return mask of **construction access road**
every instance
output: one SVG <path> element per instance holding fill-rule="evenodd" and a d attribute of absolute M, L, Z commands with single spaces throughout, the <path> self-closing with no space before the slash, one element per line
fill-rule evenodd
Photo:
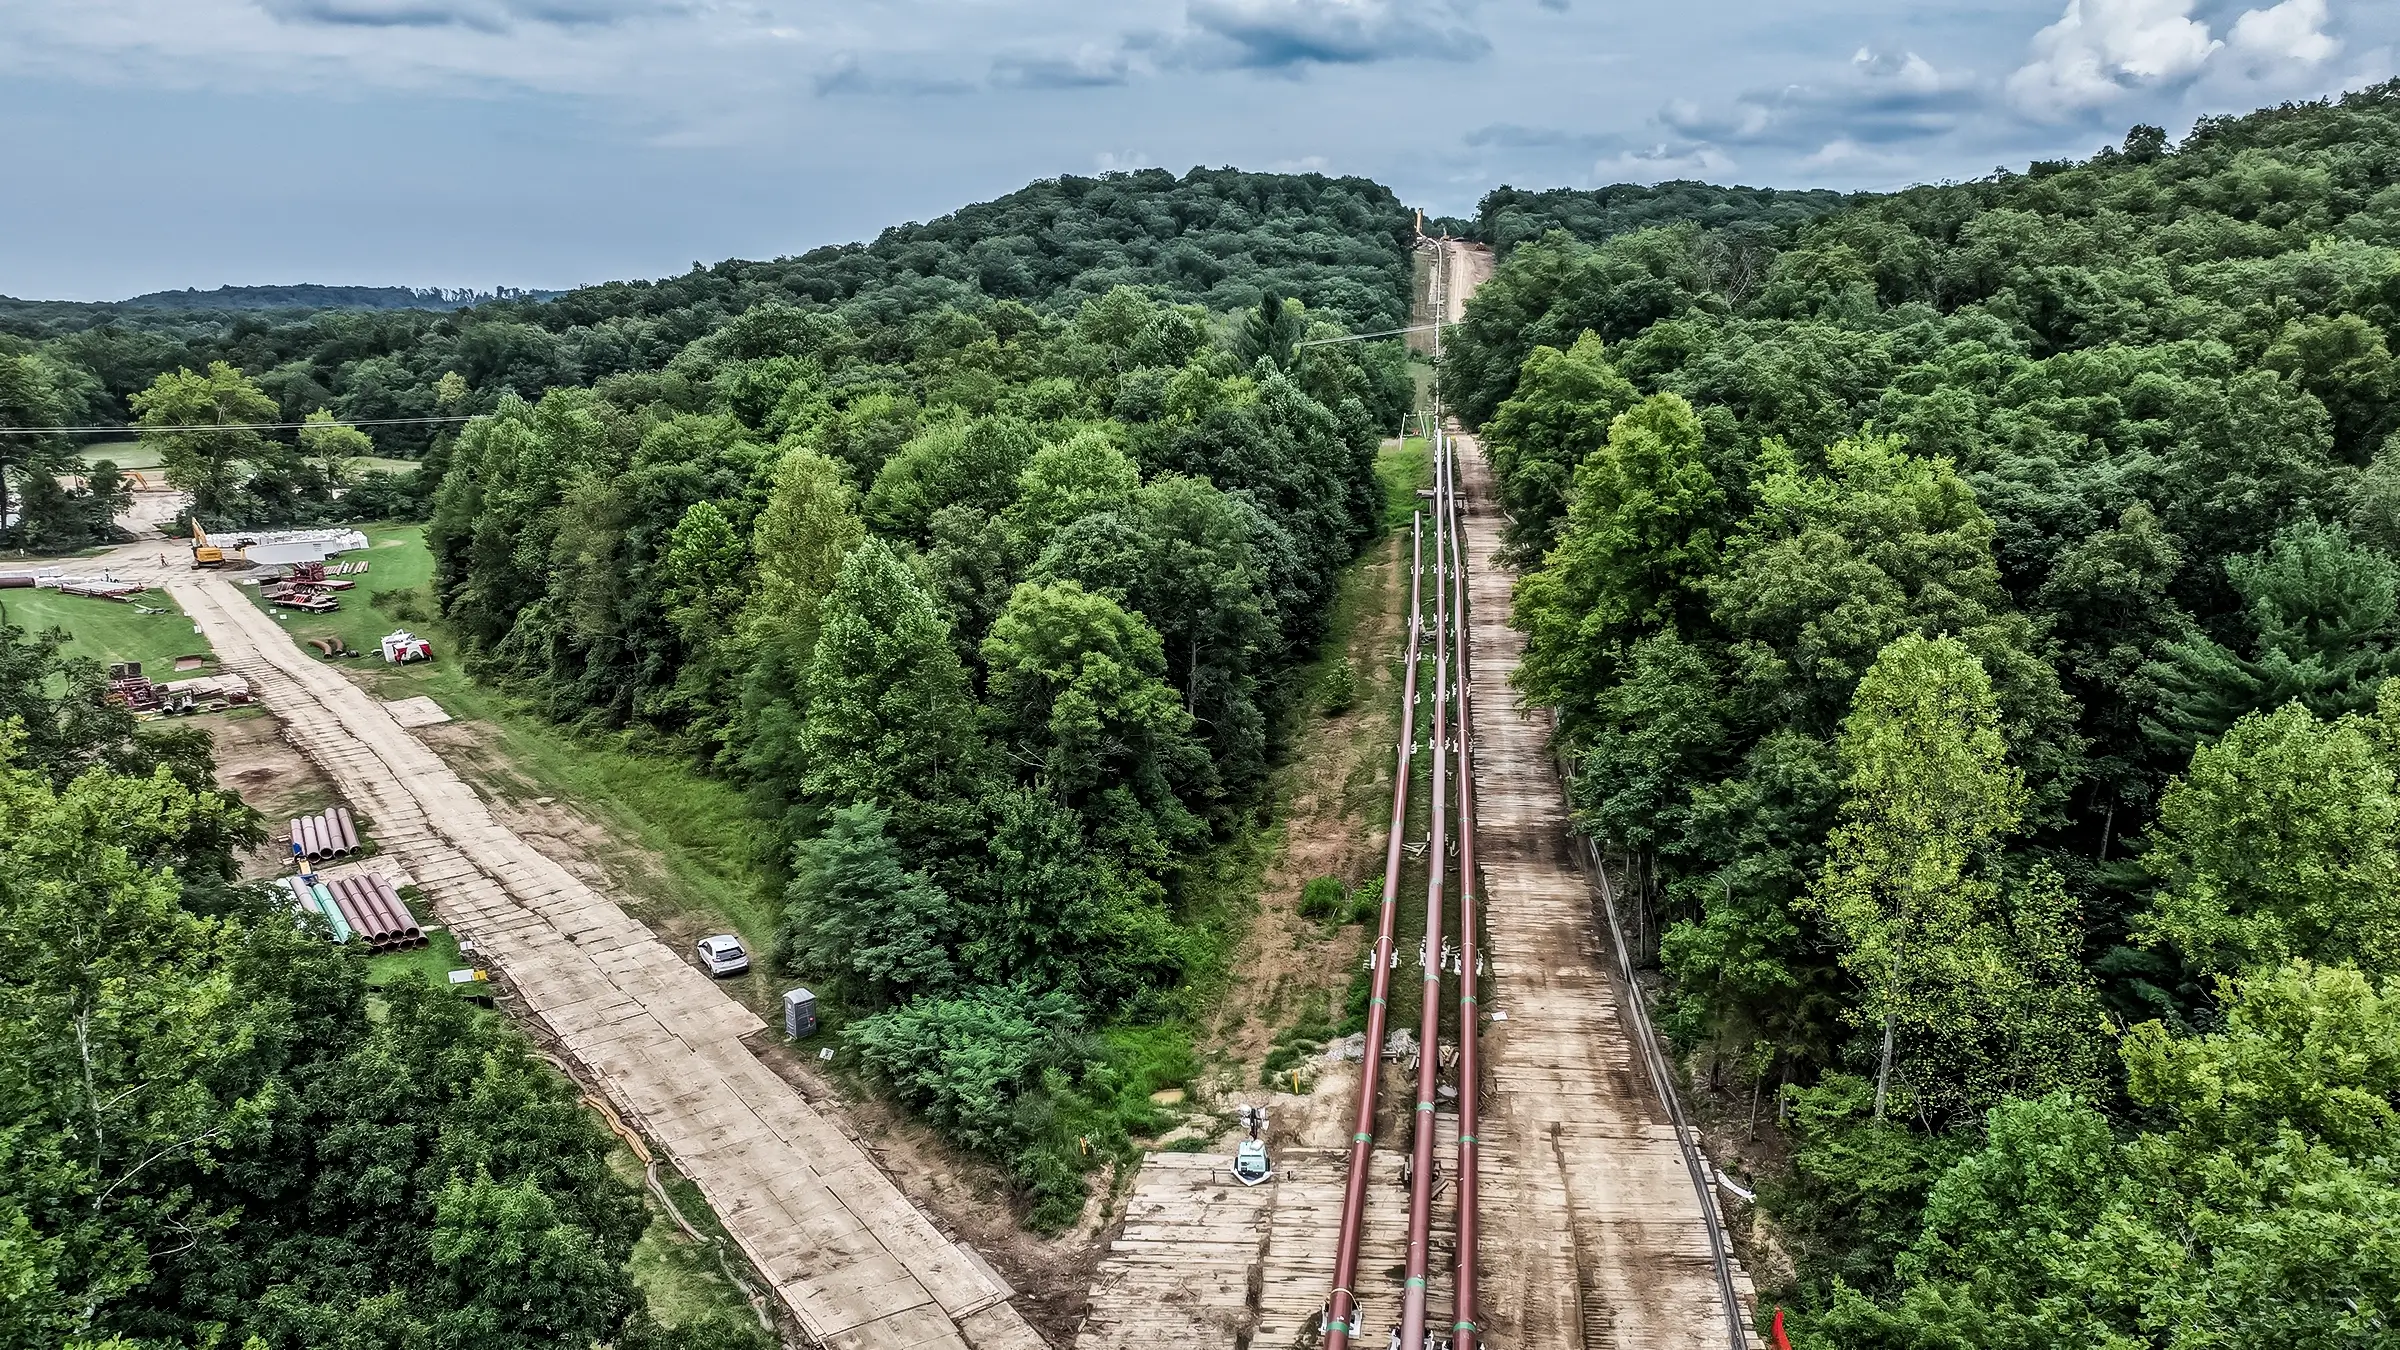
<path fill-rule="evenodd" d="M 1611 979 L 1606 932 L 1595 919 L 1594 888 L 1574 858 L 1561 783 L 1549 753 L 1550 718 L 1510 687 L 1526 641 L 1509 623 L 1514 575 L 1498 562 L 1503 520 L 1488 467 L 1472 437 L 1459 439 L 1470 593 L 1470 658 L 1476 737 L 1476 835 L 1493 986 L 1486 994 L 1484 1151 L 1505 1160 L 1483 1189 L 1482 1306 L 1491 1346 L 1723 1350 L 1732 1337 L 1707 1217 L 1669 1114 L 1625 1020 L 1622 1002 L 1639 996 Z M 1745 1315 L 1754 1296 L 1737 1265 L 1730 1274 Z"/>
<path fill-rule="evenodd" d="M 854 1140 L 751 1054 L 741 1040 L 765 1026 L 617 905 L 497 822 L 484 803 L 439 757 L 357 684 L 302 652 L 269 616 L 223 577 L 172 573 L 164 584 L 214 648 L 224 668 L 248 677 L 289 738 L 373 823 L 381 858 L 419 886 L 457 937 L 499 971 L 622 1115 L 636 1123 L 697 1184 L 723 1223 L 804 1329 L 822 1345 L 849 1350 L 1041 1350 L 1045 1343 L 1011 1304 L 1012 1290 L 970 1250 L 950 1240 L 883 1174 Z"/>

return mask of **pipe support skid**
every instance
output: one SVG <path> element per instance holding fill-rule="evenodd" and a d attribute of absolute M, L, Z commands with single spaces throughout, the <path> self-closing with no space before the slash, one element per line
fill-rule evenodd
<path fill-rule="evenodd" d="M 1342 1350 L 1351 1343 L 1357 1306 L 1354 1288 L 1360 1248 L 1380 1070 L 1387 1020 L 1390 974 L 1395 962 L 1394 939 L 1413 740 L 1417 674 L 1423 630 L 1421 607 L 1423 515 L 1412 517 L 1410 624 L 1404 679 L 1402 719 L 1397 744 L 1392 815 L 1388 834 L 1378 933 L 1372 952 L 1373 972 L 1356 1113 L 1338 1232 L 1333 1287 L 1328 1302 L 1324 1350 Z"/>

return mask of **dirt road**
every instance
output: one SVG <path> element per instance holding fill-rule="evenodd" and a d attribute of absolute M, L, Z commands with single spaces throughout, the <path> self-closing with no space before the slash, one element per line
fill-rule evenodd
<path fill-rule="evenodd" d="M 305 654 L 233 584 L 219 577 L 181 573 L 163 577 L 169 592 L 209 639 L 225 668 L 248 676 L 293 741 L 373 824 L 382 855 L 424 890 L 454 932 L 503 973 L 568 1051 L 697 1183 L 726 1226 L 808 1332 L 838 1350 L 1039 1350 L 1045 1344 L 1010 1303 L 1013 1291 L 970 1250 L 950 1240 L 887 1179 L 839 1123 L 820 1114 L 740 1042 L 763 1025 L 618 906 L 503 827 L 449 767 L 360 687 Z"/>
<path fill-rule="evenodd" d="M 1507 624 L 1514 576 L 1496 561 L 1502 523 L 1487 468 L 1472 438 L 1460 438 L 1471 593 L 1472 695 L 1475 712 L 1477 841 L 1494 986 L 1487 991 L 1485 1153 L 1503 1158 L 1499 1184 L 1484 1190 L 1483 1296 L 1490 1345 L 1544 1350 L 1722 1348 L 1729 1337 L 1707 1229 L 1672 1127 L 1622 1023 L 1587 880 L 1571 856 L 1561 787 L 1547 751 L 1548 717 L 1524 704 L 1507 682 L 1523 656 L 1524 637 Z"/>

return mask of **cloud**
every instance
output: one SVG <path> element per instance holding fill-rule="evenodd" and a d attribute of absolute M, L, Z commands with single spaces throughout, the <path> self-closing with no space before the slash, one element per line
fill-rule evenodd
<path fill-rule="evenodd" d="M 1190 32 L 1180 44 L 1180 53 L 1189 64 L 1292 72 L 1316 65 L 1357 65 L 1403 58 L 1467 61 L 1488 54 L 1491 43 L 1472 25 L 1472 0 L 1191 0 L 1186 12 Z"/>
<path fill-rule="evenodd" d="M 1120 86 L 1129 82 L 1134 72 L 1133 56 L 1125 47 L 1087 46 L 1070 55 L 1011 54 L 994 59 L 991 68 L 991 81 L 999 86 L 1044 89 L 1075 89 Z"/>
<path fill-rule="evenodd" d="M 2240 13 L 2220 40 L 2205 21 L 2191 17 L 2192 0 L 2070 0 L 2060 20 L 2034 35 L 2031 60 L 2007 80 L 2007 96 L 2019 111 L 2039 121 L 2064 122 L 2144 89 L 2190 86 L 2201 79 L 2213 98 L 2228 104 L 2316 86 L 2320 69 L 2341 50 L 2341 41 L 2324 30 L 2330 18 L 2328 0 L 2290 0 Z"/>
<path fill-rule="evenodd" d="M 261 8 L 276 19 L 289 23 L 383 28 L 455 26 L 497 32 L 525 21 L 570 26 L 611 24 L 639 14 L 678 11 L 685 7 L 670 0 L 260 0 Z"/>
<path fill-rule="evenodd" d="M 1631 182 L 1650 184 L 1671 180 L 1700 179 L 1726 174 L 1736 162 L 1717 146 L 1699 142 L 1663 143 L 1623 152 L 1597 160 L 1592 167 L 1593 180 L 1600 183 Z"/>
<path fill-rule="evenodd" d="M 812 78 L 812 87 L 820 97 L 841 96 L 896 96 L 901 97 L 963 94 L 975 88 L 970 82 L 960 79 L 892 69 L 870 70 L 854 56 L 844 56 L 831 67 Z"/>
<path fill-rule="evenodd" d="M 1656 116 L 1661 125 L 1685 139 L 1717 145 L 1768 146 L 1793 149 L 1815 145 L 1819 157 L 1837 145 L 1881 145 L 1948 134 L 1987 101 L 1984 88 L 1971 72 L 1941 70 L 1913 51 L 1894 54 L 1861 47 L 1842 71 L 1827 80 L 1742 93 L 1730 105 L 1712 108 L 1683 99 L 1670 100 Z"/>
<path fill-rule="evenodd" d="M 2228 34 L 2229 54 L 2250 68 L 2260 70 L 2289 65 L 2318 65 L 2336 55 L 2341 43 L 2323 31 L 2329 16 L 2326 0 L 2285 0 L 2271 8 L 2247 11 L 2238 18 Z"/>
<path fill-rule="evenodd" d="M 1623 147 L 1624 137 L 1611 133 L 1593 133 L 1507 123 L 1491 124 L 1469 131 L 1462 140 L 1470 147 L 1510 150 L 1545 150 L 1562 149 L 1585 153 L 1596 153 Z"/>
<path fill-rule="evenodd" d="M 2110 102 L 2135 88 L 2178 81 L 2196 75 L 2222 44 L 2211 36 L 2207 23 L 2189 17 L 2193 0 L 2069 0 L 2060 19 L 2036 34 L 2031 43 L 2033 58 L 2007 80 L 2008 97 L 2024 113 L 2043 120 L 2054 120 Z"/>

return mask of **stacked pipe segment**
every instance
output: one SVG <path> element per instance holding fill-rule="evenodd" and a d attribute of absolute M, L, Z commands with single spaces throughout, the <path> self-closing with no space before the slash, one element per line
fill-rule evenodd
<path fill-rule="evenodd" d="M 351 937 L 351 930 L 328 888 L 321 883 L 312 888 L 318 907 L 332 925 L 335 943 L 346 943 Z"/>

